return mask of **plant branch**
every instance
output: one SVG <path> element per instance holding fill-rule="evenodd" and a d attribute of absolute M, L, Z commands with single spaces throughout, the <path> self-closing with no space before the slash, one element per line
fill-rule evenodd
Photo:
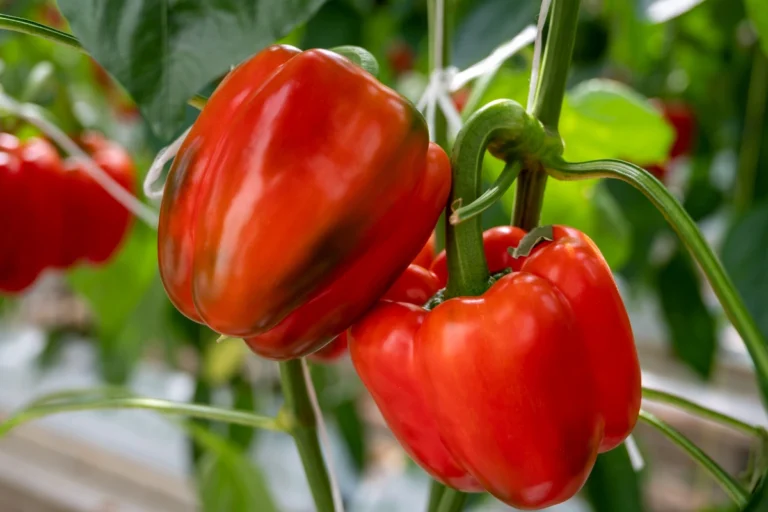
<path fill-rule="evenodd" d="M 726 314 L 742 338 L 753 361 L 758 375 L 758 383 L 762 392 L 764 403 L 768 404 L 768 346 L 759 329 L 747 310 L 736 288 L 717 257 L 690 216 L 664 185 L 649 173 L 636 165 L 619 160 L 598 160 L 582 163 L 569 163 L 561 161 L 545 162 L 547 173 L 554 178 L 561 180 L 576 180 L 600 178 L 610 178 L 625 181 L 643 193 L 662 214 L 702 269 L 719 300 Z"/>
<path fill-rule="evenodd" d="M 442 495 L 437 512 L 457 512 L 461 511 L 468 497 L 468 494 L 448 487 Z"/>
<path fill-rule="evenodd" d="M 155 411 L 166 414 L 218 421 L 274 431 L 286 431 L 280 421 L 270 417 L 259 416 L 249 412 L 155 399 L 135 397 L 127 398 L 102 398 L 80 399 L 72 396 L 65 401 L 55 397 L 52 402 L 36 401 L 44 404 L 24 409 L 14 414 L 0 425 L 0 437 L 18 426 L 33 420 L 59 413 L 111 409 L 139 409 Z"/>
<path fill-rule="evenodd" d="M 51 27 L 23 18 L 4 14 L 0 14 L 0 29 L 8 30 L 35 36 L 49 40 L 69 47 L 84 52 L 85 50 L 77 38 L 70 34 L 63 32 Z"/>
<path fill-rule="evenodd" d="M 745 433 L 751 435 L 761 436 L 762 428 L 746 423 L 738 419 L 708 408 L 686 399 L 666 392 L 647 388 L 643 388 L 642 392 L 643 398 L 652 401 L 667 404 L 712 421 L 728 426 Z"/>
<path fill-rule="evenodd" d="M 557 133 L 560 113 L 565 92 L 567 77 L 572 56 L 577 27 L 580 0 L 552 0 L 551 19 L 540 75 L 534 99 L 532 114 L 541 121 L 547 131 Z M 519 175 L 513 217 L 513 224 L 527 231 L 537 226 L 539 222 L 547 176 L 538 165 L 531 168 L 524 168 Z"/>
<path fill-rule="evenodd" d="M 280 362 L 280 369 L 282 386 L 285 402 L 284 406 L 278 418 L 288 426 L 288 431 L 294 438 L 318 512 L 334 512 L 335 508 L 330 478 L 324 458 L 319 443 L 317 429 L 317 419 L 308 392 L 308 386 L 312 384 L 305 377 L 302 365 L 306 364 L 300 359 Z"/>
<path fill-rule="evenodd" d="M 716 462 L 712 459 L 697 446 L 681 433 L 647 411 L 640 410 L 640 419 L 658 430 L 674 443 L 681 448 L 702 467 L 709 472 L 712 477 L 720 484 L 723 489 L 740 508 L 745 506 L 749 497 L 748 492 Z"/>

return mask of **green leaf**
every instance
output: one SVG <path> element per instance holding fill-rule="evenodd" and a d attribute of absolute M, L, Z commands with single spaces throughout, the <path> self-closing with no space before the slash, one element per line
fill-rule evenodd
<path fill-rule="evenodd" d="M 762 50 L 764 53 L 768 54 L 768 9 L 766 9 L 765 0 L 745 0 L 745 5 L 748 16 L 758 34 Z"/>
<path fill-rule="evenodd" d="M 565 142 L 565 159 L 572 161 L 581 161 L 602 158 L 620 158 L 644 164 L 665 162 L 674 137 L 673 129 L 644 97 L 625 85 L 610 80 L 595 79 L 583 82 L 568 92 L 560 121 L 560 131 Z"/>
<path fill-rule="evenodd" d="M 643 512 L 644 508 L 640 485 L 639 476 L 633 469 L 626 447 L 622 445 L 612 450 L 599 455 L 585 487 L 586 494 L 595 512 Z"/>
<path fill-rule="evenodd" d="M 766 298 L 768 294 L 768 272 L 766 272 L 765 258 L 768 253 L 768 203 L 762 203 L 754 208 L 745 216 L 736 222 L 732 227 L 726 237 L 723 245 L 722 256 L 723 263 L 727 271 L 744 300 L 747 308 L 763 334 L 768 337 L 768 302 Z"/>
<path fill-rule="evenodd" d="M 264 475 L 252 462 L 223 439 L 203 429 L 191 427 L 188 429 L 197 442 L 208 450 L 200 462 L 198 477 L 200 498 L 203 512 L 240 511 L 277 512 L 277 508 L 269 491 Z"/>
<path fill-rule="evenodd" d="M 92 56 L 114 76 L 133 97 L 152 129 L 164 140 L 169 140 L 180 131 L 184 118 L 185 102 L 207 84 L 246 58 L 289 33 L 296 25 L 306 22 L 325 0 L 208 0 L 204 2 L 186 2 L 161 0 L 58 0 L 58 4 L 75 34 Z"/>
<path fill-rule="evenodd" d="M 157 277 L 156 262 L 156 234 L 141 222 L 135 222 L 126 241 L 112 261 L 103 267 L 79 266 L 69 273 L 68 280 L 74 291 L 87 299 L 96 319 L 96 332 L 102 357 L 102 365 L 106 378 L 111 382 L 124 382 L 131 367 L 140 355 L 147 333 L 156 327 L 154 312 L 160 309 L 167 300 Z"/>
<path fill-rule="evenodd" d="M 765 512 L 768 508 L 768 477 L 764 477 L 759 487 L 751 497 L 746 507 L 741 512 Z"/>
<path fill-rule="evenodd" d="M 670 261 L 658 271 L 657 280 L 659 297 L 666 322 L 670 333 L 673 350 L 678 357 L 704 379 L 708 379 L 711 374 L 717 349 L 716 326 L 715 320 L 703 301 L 701 294 L 701 285 L 690 260 L 678 250 Z"/>
<path fill-rule="evenodd" d="M 540 3 L 534 0 L 516 0 L 512 6 L 508 0 L 485 0 L 476 3 L 474 7 L 467 15 L 457 28 L 453 43 L 454 53 L 452 62 L 460 68 L 464 68 L 486 57 L 498 46 L 510 40 L 519 33 L 528 25 L 534 23 L 539 9 Z"/>

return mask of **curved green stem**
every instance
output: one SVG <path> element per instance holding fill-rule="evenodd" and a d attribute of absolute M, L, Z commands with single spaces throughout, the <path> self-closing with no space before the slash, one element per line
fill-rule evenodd
<path fill-rule="evenodd" d="M 762 436 L 762 428 L 746 423 L 738 419 L 708 408 L 686 399 L 666 392 L 647 388 L 642 388 L 642 394 L 643 398 L 649 400 L 670 405 L 701 417 L 733 428 L 750 435 Z"/>
<path fill-rule="evenodd" d="M 700 465 L 711 474 L 716 481 L 720 484 L 723 489 L 740 508 L 745 506 L 749 497 L 748 492 L 716 462 L 712 459 L 697 446 L 681 433 L 653 415 L 645 411 L 640 411 L 640 419 L 644 421 L 655 428 L 685 451 Z"/>
<path fill-rule="evenodd" d="M 516 102 L 509 100 L 502 100 L 490 103 L 472 115 L 457 136 L 452 153 L 453 185 L 447 215 L 452 215 L 451 208 L 471 205 L 479 198 L 482 188 L 482 164 L 487 147 L 493 144 L 495 153 L 514 153 L 518 147 L 529 143 L 528 134 L 533 132 L 528 127 L 532 120 Z M 474 216 L 457 225 L 446 223 L 446 251 L 449 276 L 446 291 L 446 298 L 458 296 L 474 296 L 482 294 L 488 287 L 489 272 L 483 249 L 481 220 L 479 216 Z M 543 146 L 544 140 L 540 137 L 539 143 Z"/>
<path fill-rule="evenodd" d="M 516 179 L 521 169 L 521 163 L 516 160 L 507 163 L 499 176 L 493 185 L 476 200 L 470 204 L 456 209 L 450 216 L 449 222 L 454 225 L 470 219 L 480 214 L 492 206 L 496 201 L 500 200 Z"/>
<path fill-rule="evenodd" d="M 43 38 L 69 47 L 81 51 L 85 51 L 80 42 L 72 35 L 33 21 L 28 19 L 4 14 L 0 14 L 0 29 L 14 31 Z"/>
<path fill-rule="evenodd" d="M 442 495 L 437 512 L 457 512 L 461 511 L 468 497 L 468 494 L 448 487 Z"/>
<path fill-rule="evenodd" d="M 193 404 L 181 403 L 157 399 L 132 397 L 133 398 L 116 398 L 63 401 L 59 400 L 55 403 L 40 405 L 20 411 L 9 418 L 0 425 L 0 436 L 4 435 L 16 427 L 27 422 L 47 416 L 67 412 L 85 411 L 109 409 L 139 409 L 156 411 L 165 414 L 180 415 L 195 418 L 218 421 L 275 431 L 285 431 L 284 427 L 278 419 L 261 416 L 243 411 L 231 410 Z"/>
<path fill-rule="evenodd" d="M 427 507 L 427 512 L 437 512 L 442 498 L 445 493 L 448 489 L 447 487 L 436 480 L 432 480 L 431 482 L 429 495 Z"/>
<path fill-rule="evenodd" d="M 565 92 L 569 68 L 574 46 L 580 5 L 580 0 L 552 0 L 549 31 L 542 61 L 542 66 L 532 109 L 532 113 L 550 133 L 557 133 L 560 113 Z M 513 224 L 527 231 L 538 226 L 547 177 L 539 165 L 523 168 L 519 176 L 513 218 Z"/>
<path fill-rule="evenodd" d="M 317 431 L 317 419 L 309 396 L 308 387 L 311 383 L 306 379 L 303 367 L 304 362 L 300 359 L 280 362 L 280 370 L 282 386 L 285 402 L 284 408 L 280 415 L 279 419 L 288 425 L 288 432 L 294 437 L 316 507 L 319 512 L 335 512 L 331 483 L 325 461 L 319 443 Z"/>
<path fill-rule="evenodd" d="M 726 314 L 743 340 L 755 366 L 764 401 L 768 404 L 768 348 L 766 342 L 718 258 L 706 241 L 695 223 L 682 206 L 670 193 L 665 186 L 649 173 L 638 166 L 619 160 L 597 160 L 583 163 L 569 163 L 561 161 L 550 162 L 546 164 L 548 174 L 556 179 L 565 180 L 575 180 L 599 178 L 610 178 L 622 180 L 632 185 L 644 194 L 662 214 L 702 269 L 719 300 Z"/>

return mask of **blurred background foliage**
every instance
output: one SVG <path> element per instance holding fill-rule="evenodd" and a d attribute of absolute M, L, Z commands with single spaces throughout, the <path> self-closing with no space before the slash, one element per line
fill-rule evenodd
<path fill-rule="evenodd" d="M 768 248 L 768 156 L 764 114 L 768 88 L 768 9 L 762 0 L 583 0 L 573 65 L 560 125 L 568 159 L 623 158 L 651 168 L 684 203 L 712 240 L 763 331 L 768 337 L 768 273 L 764 270 Z M 304 48 L 359 44 L 379 59 L 381 80 L 415 101 L 427 86 L 427 9 L 425 0 L 319 0 L 236 2 L 210 0 L 203 8 L 188 2 L 170 6 L 167 34 L 157 27 L 155 1 L 109 2 L 102 8 L 83 0 L 0 0 L 0 12 L 29 18 L 76 34 L 96 59 L 41 39 L 0 30 L 0 83 L 8 95 L 40 105 L 56 124 L 72 135 L 94 128 L 129 147 L 143 175 L 157 151 L 193 122 L 197 112 L 184 104 L 193 93 L 210 94 L 229 67 L 276 40 Z M 156 271 L 156 233 L 137 221 L 119 255 L 103 268 L 80 267 L 65 277 L 70 289 L 90 306 L 86 325 L 51 325 L 44 357 L 49 365 L 71 331 L 86 332 L 96 341 L 104 381 L 125 384 L 138 361 L 151 356 L 197 375 L 193 400 L 258 410 L 271 407 L 277 394 L 275 384 L 255 386 L 245 349 L 238 342 L 213 343 L 216 335 L 184 319 L 168 302 Z M 726 319 L 709 298 L 710 292 L 658 212 L 636 191 L 621 182 L 561 182 L 548 181 L 542 223 L 569 223 L 593 236 L 616 273 L 623 278 L 625 296 L 657 296 L 671 354 L 702 379 L 708 379 L 717 365 L 719 330 Z M 201 422 L 189 425 L 190 454 L 203 503 L 232 503 L 230 510 L 247 510 L 247 503 L 261 503 L 259 510 L 275 509 L 259 469 L 243 457 L 255 434 L 239 428 Z M 461 69 L 481 59 L 535 20 L 540 3 L 533 0 L 458 0 L 452 46 L 453 64 Z M 365 392 L 346 363 L 312 368 L 324 412 L 337 427 L 356 472 L 366 470 L 370 449 L 358 398 Z M 644 511 L 641 476 L 632 471 L 625 448 L 601 456 L 585 492 L 596 511 Z M 493 77 L 476 106 L 501 97 L 525 103 L 533 49 L 528 48 L 507 62 Z M 483 217 L 487 226 L 509 223 L 514 191 Z M 1 117 L 2 129 L 32 136 L 34 129 L 8 116 Z M 489 157 L 484 163 L 487 179 L 492 182 L 503 166 Z M 468 89 L 454 95 L 458 107 L 472 95 Z M 679 155 L 674 149 L 682 137 L 688 144 Z M 6 297 L 0 307 L 11 312 L 14 302 Z M 670 109 L 689 119 L 681 126 Z M 256 19 L 254 11 L 270 15 Z"/>

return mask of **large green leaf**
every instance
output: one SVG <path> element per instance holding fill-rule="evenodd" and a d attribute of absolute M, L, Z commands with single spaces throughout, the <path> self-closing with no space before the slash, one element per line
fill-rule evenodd
<path fill-rule="evenodd" d="M 202 2 L 158 0 L 58 0 L 59 7 L 69 22 L 74 33 L 96 60 L 110 72 L 130 93 L 154 131 L 164 140 L 172 138 L 180 129 L 184 119 L 184 106 L 187 100 L 215 78 L 225 73 L 234 65 L 290 32 L 295 26 L 307 20 L 323 4 L 324 0 L 209 0 Z"/>
<path fill-rule="evenodd" d="M 768 336 L 768 274 L 766 270 L 766 255 L 768 255 L 768 203 L 762 203 L 754 208 L 744 217 L 735 223 L 726 237 L 722 253 L 723 263 L 745 302 L 748 310 L 753 316 L 764 336 Z"/>
<path fill-rule="evenodd" d="M 580 161 L 601 158 L 619 158 L 648 164 L 662 162 L 666 159 L 674 137 L 673 130 L 657 110 L 653 108 L 645 98 L 627 86 L 610 80 L 594 79 L 582 83 L 569 91 L 560 120 L 560 131 L 566 143 L 564 158 L 573 161 Z"/>
<path fill-rule="evenodd" d="M 678 357 L 704 379 L 708 378 L 711 374 L 717 349 L 716 326 L 715 320 L 703 301 L 701 294 L 701 285 L 690 260 L 682 253 L 678 251 L 667 264 L 660 269 L 657 276 L 657 288 L 664 316 L 670 333 L 673 350 Z"/>
<path fill-rule="evenodd" d="M 599 455 L 584 489 L 589 500 L 595 512 L 642 512 L 644 508 L 639 479 L 639 475 L 633 469 L 626 446 L 622 445 L 612 450 Z"/>

